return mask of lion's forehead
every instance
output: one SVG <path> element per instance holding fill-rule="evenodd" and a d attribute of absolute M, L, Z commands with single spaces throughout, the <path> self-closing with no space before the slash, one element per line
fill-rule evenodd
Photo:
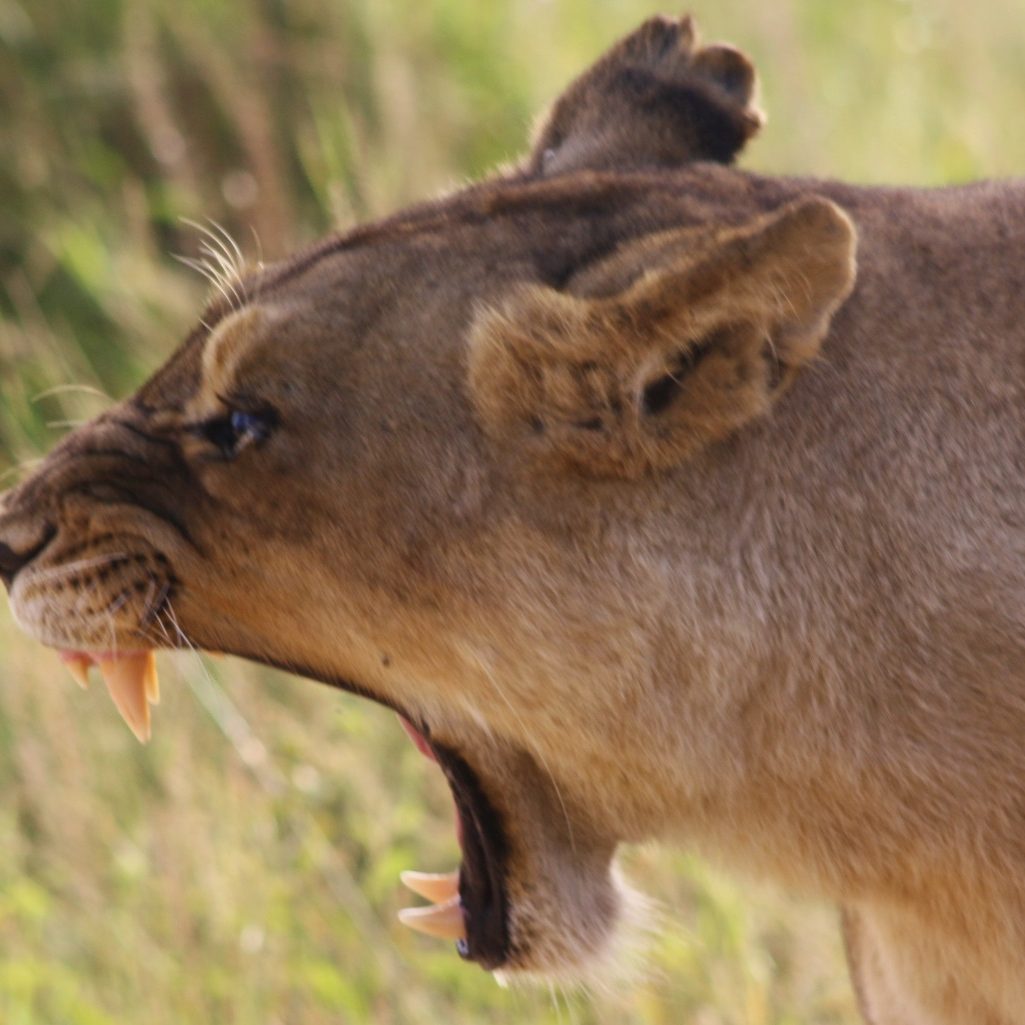
<path fill-rule="evenodd" d="M 455 294 L 512 276 L 528 277 L 558 287 L 577 270 L 605 257 L 625 241 L 660 230 L 690 224 L 737 224 L 760 210 L 770 209 L 785 198 L 786 189 L 769 190 L 758 196 L 743 173 L 728 169 L 708 167 L 662 174 L 577 172 L 544 182 L 498 178 L 317 244 L 278 265 L 271 265 L 253 283 L 253 292 L 262 299 L 277 302 L 312 297 L 330 303 L 328 292 L 354 306 L 375 307 L 382 293 L 396 295 L 425 282 L 444 294 Z M 459 274 L 442 273 L 458 266 Z"/>
<path fill-rule="evenodd" d="M 168 362 L 140 389 L 133 401 L 142 410 L 182 414 L 232 385 L 234 376 L 248 364 L 250 374 L 283 372 L 308 376 L 310 368 L 352 355 L 372 333 L 375 347 L 359 357 L 363 362 L 393 358 L 390 346 L 416 343 L 424 349 L 415 359 L 431 359 L 452 341 L 451 330 L 482 301 L 488 302 L 517 282 L 532 281 L 562 289 L 614 255 L 628 240 L 682 224 L 725 224 L 738 218 L 739 208 L 752 205 L 737 172 L 628 175 L 580 173 L 541 183 L 497 180 L 320 243 L 279 264 L 272 264 L 238 284 L 235 302 L 220 299 L 205 310 L 199 324 Z"/>

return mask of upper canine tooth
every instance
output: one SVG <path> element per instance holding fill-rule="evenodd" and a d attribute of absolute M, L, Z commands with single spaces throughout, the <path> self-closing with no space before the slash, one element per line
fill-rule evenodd
<path fill-rule="evenodd" d="M 441 874 L 426 873 L 415 871 L 405 871 L 400 874 L 400 880 L 409 890 L 430 901 L 437 904 L 446 902 L 458 896 L 459 874 L 458 870 L 453 872 Z"/>
<path fill-rule="evenodd" d="M 446 939 L 465 939 L 466 933 L 462 907 L 458 896 L 445 903 L 422 907 L 401 909 L 398 913 L 399 921 L 411 928 L 426 934 Z"/>
<path fill-rule="evenodd" d="M 146 659 L 144 673 L 145 692 L 147 700 L 150 705 L 158 705 L 160 701 L 160 693 L 155 652 L 151 650 L 146 653 Z"/>
<path fill-rule="evenodd" d="M 116 707 L 138 740 L 144 744 L 151 738 L 151 728 L 149 706 L 147 699 L 147 659 L 152 656 L 152 652 L 138 652 L 99 660 L 100 671 Z"/>
<path fill-rule="evenodd" d="M 65 666 L 75 681 L 83 690 L 88 689 L 89 683 L 89 679 L 88 674 L 92 661 L 89 657 L 83 654 L 76 655 L 62 655 L 62 660 Z"/>

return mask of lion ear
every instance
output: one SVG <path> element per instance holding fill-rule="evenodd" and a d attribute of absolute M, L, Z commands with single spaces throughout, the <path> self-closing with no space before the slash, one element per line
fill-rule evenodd
<path fill-rule="evenodd" d="M 813 196 L 709 241 L 691 229 L 680 229 L 635 241 L 605 263 L 578 277 L 574 295 L 537 284 L 521 286 L 501 304 L 480 311 L 470 333 L 469 385 L 479 421 L 495 442 L 538 458 L 574 466 L 596 475 L 635 476 L 649 470 L 669 467 L 765 414 L 802 366 L 816 355 L 834 312 L 850 292 L 855 276 L 855 229 L 846 215 L 833 203 Z"/>
<path fill-rule="evenodd" d="M 535 133 L 535 139 L 526 167 L 527 174 L 545 176 L 582 169 L 598 170 L 677 166 L 696 160 L 732 161 L 765 119 L 755 104 L 756 72 L 749 59 L 733 47 L 722 45 L 698 46 L 696 25 L 689 16 L 680 18 L 653 17 L 615 45 L 557 99 Z"/>

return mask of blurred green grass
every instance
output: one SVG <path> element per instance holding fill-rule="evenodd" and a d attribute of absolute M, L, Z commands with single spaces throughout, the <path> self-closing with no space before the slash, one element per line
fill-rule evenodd
<path fill-rule="evenodd" d="M 139 750 L 98 689 L 84 695 L 65 682 L 55 658 L 18 635 L 5 612 L 0 619 L 4 680 L 0 700 L 0 1020 L 9 1025 L 125 1025 L 215 1021 L 229 1025 L 360 1022 L 698 1023 L 702 1025 L 824 1025 L 855 1021 L 832 910 L 731 880 L 684 853 L 643 849 L 626 852 L 627 870 L 665 904 L 666 929 L 653 945 L 647 976 L 631 991 L 603 994 L 502 990 L 443 946 L 401 930 L 394 921 L 401 868 L 445 869 L 458 859 L 447 789 L 407 744 L 388 713 L 330 691 L 235 662 L 164 656 L 165 697 L 151 748 Z M 254 259 L 275 259 L 301 243 L 481 174 L 520 152 L 535 112 L 609 43 L 659 7 L 622 0 L 441 0 L 427 4 L 371 0 L 0 0 L 0 470 L 10 484 L 70 426 L 134 387 L 171 351 L 203 301 L 203 283 L 170 257 L 196 254 L 199 236 L 182 218 L 222 222 Z M 1025 93 L 1025 19 L 1018 0 L 865 0 L 851 5 L 809 0 L 702 0 L 691 5 L 707 37 L 731 40 L 751 54 L 760 69 L 770 122 L 743 162 L 759 170 L 929 184 L 1020 172 L 1025 163 L 1019 101 Z"/>

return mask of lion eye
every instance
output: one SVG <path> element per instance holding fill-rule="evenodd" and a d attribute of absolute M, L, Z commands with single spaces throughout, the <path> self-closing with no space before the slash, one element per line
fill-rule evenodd
<path fill-rule="evenodd" d="M 264 441 L 269 436 L 277 422 L 276 414 L 269 410 L 254 412 L 239 410 L 233 410 L 225 415 L 210 419 L 198 426 L 197 431 L 204 439 L 217 448 L 224 458 L 231 458 L 250 445 Z"/>

